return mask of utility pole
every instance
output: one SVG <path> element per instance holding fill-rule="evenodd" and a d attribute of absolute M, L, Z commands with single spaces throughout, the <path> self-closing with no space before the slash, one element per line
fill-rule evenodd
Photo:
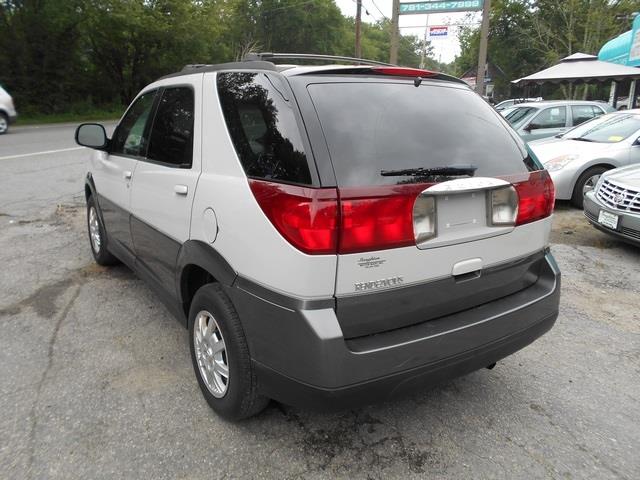
<path fill-rule="evenodd" d="M 487 60 L 487 52 L 488 36 L 490 17 L 490 8 L 491 0 L 484 0 L 480 38 L 478 62 L 476 80 L 476 92 L 481 95 L 485 95 L 485 88 L 484 84 L 485 76 L 485 68 Z"/>
<path fill-rule="evenodd" d="M 391 33 L 390 58 L 389 62 L 392 64 L 397 64 L 398 62 L 399 33 L 399 18 L 400 0 L 393 0 L 393 6 L 391 27 L 392 29 Z"/>
<path fill-rule="evenodd" d="M 426 15 L 425 30 L 422 49 L 421 56 L 420 68 L 423 69 L 425 68 L 427 43 L 429 27 L 429 16 L 428 14 Z"/>
<path fill-rule="evenodd" d="M 362 4 L 362 0 L 356 0 L 357 10 L 356 9 L 355 30 L 355 58 L 362 58 L 361 47 L 361 18 Z"/>

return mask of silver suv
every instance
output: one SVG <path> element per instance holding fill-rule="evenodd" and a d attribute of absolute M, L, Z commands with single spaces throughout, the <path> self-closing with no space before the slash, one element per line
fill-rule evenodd
<path fill-rule="evenodd" d="M 548 247 L 555 190 L 548 174 L 527 151 L 524 144 L 493 109 L 460 80 L 438 73 L 339 57 L 328 57 L 329 62 L 353 62 L 347 65 L 291 66 L 274 63 L 291 55 L 264 54 L 233 64 L 189 66 L 144 88 L 122 118 L 110 140 L 101 125 L 84 124 L 75 132 L 78 144 L 95 148 L 86 175 L 87 222 L 92 252 L 98 264 L 125 263 L 147 281 L 178 320 L 188 328 L 194 371 L 207 402 L 222 416 L 236 420 L 259 412 L 271 398 L 293 405 L 338 408 L 386 399 L 488 366 L 526 346 L 552 327 L 558 313 L 560 274 Z"/>

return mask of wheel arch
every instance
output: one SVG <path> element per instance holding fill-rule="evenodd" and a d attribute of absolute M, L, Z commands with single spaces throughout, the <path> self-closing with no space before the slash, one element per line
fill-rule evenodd
<path fill-rule="evenodd" d="M 198 240 L 189 240 L 182 245 L 178 255 L 176 273 L 176 290 L 181 307 L 188 322 L 189 310 L 193 297 L 198 289 L 205 284 L 216 282 L 225 287 L 230 287 L 234 284 L 237 274 L 225 258 L 210 245 Z"/>
<path fill-rule="evenodd" d="M 585 172 L 592 168 L 599 167 L 603 167 L 609 169 L 613 169 L 622 166 L 618 164 L 611 159 L 607 158 L 602 158 L 591 161 L 584 165 L 579 169 L 575 173 L 572 181 L 571 192 L 575 191 L 575 187 L 578 180 Z"/>

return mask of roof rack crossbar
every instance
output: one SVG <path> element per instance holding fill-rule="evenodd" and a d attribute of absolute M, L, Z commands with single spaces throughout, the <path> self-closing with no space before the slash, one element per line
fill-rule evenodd
<path fill-rule="evenodd" d="M 342 56 L 311 54 L 285 53 L 278 53 L 265 52 L 261 53 L 249 53 L 244 57 L 243 61 L 265 61 L 278 59 L 311 60 L 338 61 L 364 65 L 385 66 L 394 66 L 391 64 L 377 61 L 358 58 Z"/>

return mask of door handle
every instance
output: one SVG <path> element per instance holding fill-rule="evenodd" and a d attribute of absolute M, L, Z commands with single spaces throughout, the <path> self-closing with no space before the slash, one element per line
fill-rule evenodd
<path fill-rule="evenodd" d="M 124 171 L 123 174 L 123 178 L 126 180 L 130 180 L 132 177 L 132 172 L 130 171 Z"/>
<path fill-rule="evenodd" d="M 179 184 L 174 186 L 174 191 L 177 195 L 181 195 L 186 196 L 188 193 L 188 186 Z"/>

